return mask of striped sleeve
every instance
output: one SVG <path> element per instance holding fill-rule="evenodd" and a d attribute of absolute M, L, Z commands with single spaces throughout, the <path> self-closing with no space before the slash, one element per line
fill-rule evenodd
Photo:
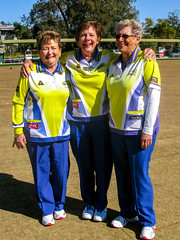
<path fill-rule="evenodd" d="M 144 80 L 147 87 L 154 88 L 160 90 L 161 86 L 161 79 L 159 67 L 157 61 L 152 61 L 148 60 L 145 65 L 144 68 Z"/>
<path fill-rule="evenodd" d="M 12 101 L 13 105 L 12 114 L 12 125 L 14 129 L 14 133 L 16 134 L 20 134 L 23 133 L 23 129 L 24 125 L 23 120 L 23 116 L 25 101 L 26 96 L 29 88 L 28 79 L 26 78 L 20 77 L 18 82 L 14 96 Z"/>

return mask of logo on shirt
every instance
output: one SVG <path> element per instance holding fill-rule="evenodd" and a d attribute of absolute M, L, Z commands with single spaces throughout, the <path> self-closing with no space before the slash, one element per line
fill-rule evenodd
<path fill-rule="evenodd" d="M 39 129 L 39 124 L 35 123 L 28 123 L 28 128 L 31 129 Z"/>
<path fill-rule="evenodd" d="M 79 108 L 79 103 L 77 102 L 72 102 L 72 107 L 75 108 Z"/>
<path fill-rule="evenodd" d="M 67 83 L 68 82 L 64 81 L 63 80 L 62 85 L 66 86 L 64 85 L 67 85 Z"/>
<path fill-rule="evenodd" d="M 137 71 L 137 69 L 136 69 L 129 71 L 129 74 L 127 75 L 131 75 L 135 76 Z"/>
<path fill-rule="evenodd" d="M 78 63 L 77 62 L 76 68 L 80 68 L 80 64 Z"/>
<path fill-rule="evenodd" d="M 38 85 L 44 85 L 44 83 L 40 80 L 39 79 Z"/>

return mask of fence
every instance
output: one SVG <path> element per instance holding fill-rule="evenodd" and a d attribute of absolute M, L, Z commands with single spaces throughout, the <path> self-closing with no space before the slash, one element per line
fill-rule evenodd
<path fill-rule="evenodd" d="M 165 43 L 163 44 L 167 43 L 176 44 L 176 46 L 180 48 L 180 39 L 141 39 L 141 43 Z M 34 44 L 36 43 L 36 39 L 19 39 L 15 40 L 2 40 L 0 41 L 0 45 L 4 45 L 19 44 L 25 44 L 29 43 L 30 44 Z M 19 63 L 25 60 L 23 59 L 25 58 L 16 58 L 14 59 L 10 57 L 11 58 L 1 60 L 0 63 Z M 101 41 L 101 43 L 112 43 L 116 41 L 115 38 L 102 38 Z M 60 42 L 65 43 L 74 43 L 76 42 L 74 38 L 65 38 L 60 40 L 62 41 Z M 156 55 L 157 57 L 164 58 L 164 54 L 162 54 L 159 50 L 158 53 Z M 180 58 L 180 56 L 176 56 L 176 60 L 178 58 Z"/>

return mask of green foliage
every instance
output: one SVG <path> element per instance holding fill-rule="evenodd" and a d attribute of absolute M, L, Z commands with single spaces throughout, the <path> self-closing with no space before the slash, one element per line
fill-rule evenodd
<path fill-rule="evenodd" d="M 14 25 L 14 29 L 11 33 L 11 35 L 18 38 L 19 39 L 32 39 L 33 37 L 32 29 L 30 27 L 20 24 L 22 23 L 14 22 L 13 25 Z M 8 46 L 7 44 L 6 48 L 7 54 L 10 54 L 10 51 L 13 55 L 16 52 L 21 52 L 19 53 L 24 54 L 25 50 L 29 48 L 33 48 L 33 44 L 27 43 L 28 44 L 11 45 Z"/>
<path fill-rule="evenodd" d="M 180 11 L 176 10 L 174 12 L 170 12 L 168 15 L 167 21 L 169 22 L 169 26 L 175 29 L 176 31 L 176 36 L 174 37 L 179 38 L 180 38 L 180 22 L 179 15 Z"/>
<path fill-rule="evenodd" d="M 175 38 L 176 34 L 176 30 L 170 26 L 169 27 L 169 22 L 167 20 L 159 19 L 158 18 L 158 23 L 156 24 L 152 30 L 152 32 L 154 35 L 156 37 L 164 39 L 168 39 Z"/>
<path fill-rule="evenodd" d="M 180 38 L 180 21 L 177 10 L 173 12 L 170 12 L 167 19 L 157 19 L 157 23 L 155 25 L 151 18 L 147 18 L 145 19 L 145 23 L 142 23 L 143 28 L 144 30 L 144 34 L 143 38 L 154 38 L 167 39 L 171 39 Z M 166 49 L 167 53 L 171 51 L 174 48 L 178 47 L 178 43 L 141 43 L 142 48 L 149 47 L 158 50 L 158 47 L 162 47 Z"/>
<path fill-rule="evenodd" d="M 152 19 L 150 18 L 146 18 L 145 21 L 145 23 L 142 23 L 142 26 L 144 31 L 145 37 L 147 35 L 151 35 L 152 33 L 152 31 L 154 23 Z"/>
<path fill-rule="evenodd" d="M 26 26 L 24 26 L 17 22 L 14 22 L 14 31 L 13 29 L 12 34 L 18 38 L 19 39 L 29 39 L 33 38 L 33 35 L 31 29 Z"/>
<path fill-rule="evenodd" d="M 68 37 L 74 37 L 77 26 L 84 20 L 94 19 L 99 20 L 102 24 L 104 28 L 104 37 L 113 37 L 115 34 L 115 27 L 117 22 L 125 18 L 133 18 L 137 19 L 138 11 L 131 5 L 137 0 L 95 0 L 97 1 L 92 0 L 86 1 L 88 0 L 38 0 L 33 6 L 33 7 L 28 18 L 24 17 L 23 21 L 32 26 L 36 30 L 32 32 L 37 35 L 40 31 L 49 29 L 54 30 L 59 32 L 63 38 Z"/>
<path fill-rule="evenodd" d="M 179 32 L 180 30 L 180 20 L 178 14 L 179 16 L 179 12 L 180 11 L 176 10 L 173 12 L 169 12 L 167 20 L 168 21 L 170 26 L 178 30 Z"/>
<path fill-rule="evenodd" d="M 103 38 L 110 38 L 115 36 L 117 22 L 126 18 L 131 19 L 131 18 L 138 19 L 138 15 L 139 13 L 133 5 L 137 0 L 63 0 L 38 0 L 33 6 L 28 17 L 24 15 L 21 20 L 23 24 L 15 22 L 14 25 L 13 35 L 20 39 L 30 39 L 35 38 L 41 31 L 48 30 L 53 30 L 59 32 L 62 38 L 74 38 L 77 26 L 83 21 L 92 19 L 94 20 L 98 20 L 102 23 L 103 29 Z M 180 38 L 180 28 L 179 11 L 169 12 L 167 19 L 158 19 L 156 24 L 151 18 L 146 18 L 144 23 L 142 23 L 144 34 L 143 38 Z M 158 50 L 158 47 L 164 47 L 169 51 L 173 48 L 178 47 L 178 43 L 147 43 L 141 42 L 140 45 L 143 49 L 147 47 L 153 48 L 154 50 Z M 36 48 L 36 44 L 19 44 L 18 46 L 8 47 L 9 51 L 14 51 L 16 50 L 23 53 L 28 47 L 32 50 Z M 109 49 L 116 49 L 115 43 L 109 42 L 111 43 L 101 43 L 100 46 Z M 63 51 L 77 47 L 76 43 L 67 43 L 63 45 Z M 1 24 L 5 24 L 3 21 Z"/>

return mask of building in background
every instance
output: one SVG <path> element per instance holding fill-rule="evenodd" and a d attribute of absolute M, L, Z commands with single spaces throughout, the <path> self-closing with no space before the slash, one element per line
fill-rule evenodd
<path fill-rule="evenodd" d="M 12 25 L 6 25 L 0 24 L 0 40 L 12 39 L 16 39 L 14 38 L 16 37 L 12 36 L 11 31 L 12 31 L 14 30 L 14 26 Z"/>
<path fill-rule="evenodd" d="M 4 61 L 4 56 L 6 49 L 6 47 L 4 43 L 3 45 L 1 41 L 6 40 L 15 40 L 18 38 L 16 37 L 12 34 L 13 29 L 14 31 L 14 26 L 12 25 L 4 24 L 0 24 L 0 63 L 2 64 Z"/>

